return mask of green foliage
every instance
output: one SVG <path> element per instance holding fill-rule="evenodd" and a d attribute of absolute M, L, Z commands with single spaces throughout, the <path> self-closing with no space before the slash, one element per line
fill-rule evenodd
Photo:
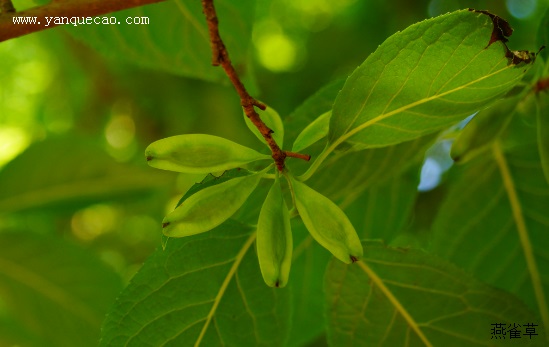
<path fill-rule="evenodd" d="M 523 325 L 536 320 L 536 316 L 516 297 L 481 283 L 457 268 L 437 258 L 419 251 L 401 248 L 390 248 L 378 243 L 366 243 L 364 261 L 352 266 L 345 266 L 333 260 L 327 268 L 325 284 L 326 296 L 326 315 L 329 321 L 328 338 L 330 345 L 337 346 L 359 345 L 394 346 L 406 345 L 415 346 L 488 346 L 486 327 L 496 321 L 507 325 L 515 323 Z M 538 340 L 524 340 L 525 345 L 542 346 L 542 342 Z"/>
<path fill-rule="evenodd" d="M 69 27 L 68 32 L 108 56 L 119 59 L 127 59 L 146 67 L 163 70 L 191 77 L 214 81 L 225 81 L 225 77 L 220 69 L 212 69 L 210 46 L 208 42 L 208 28 L 204 19 L 200 2 L 195 1 L 175 0 L 151 6 L 145 6 L 119 12 L 115 15 L 120 25 L 96 25 Z M 219 13 L 223 19 L 220 26 L 225 41 L 232 51 L 231 58 L 238 64 L 245 64 L 251 35 L 251 25 L 254 13 L 252 0 L 243 0 L 236 2 L 222 0 L 215 3 Z M 134 24 L 124 25 L 127 18 L 131 18 L 132 24 L 135 18 L 150 18 L 149 24 L 145 25 Z M 246 70 L 240 72 L 246 74 Z"/>
<path fill-rule="evenodd" d="M 268 288 L 263 282 L 254 250 L 255 233 L 252 227 L 229 221 L 211 232 L 180 239 L 170 240 L 165 251 L 157 250 L 147 261 L 120 297 L 105 321 L 101 346 L 118 346 L 163 345 L 170 346 L 193 345 L 251 345 L 279 346 L 285 343 L 290 326 L 289 293 L 287 289 Z"/>
<path fill-rule="evenodd" d="M 2 315 L 7 312 L 11 315 L 13 326 L 7 326 L 0 338 L 0 344 L 7 345 L 21 341 L 22 335 L 27 346 L 95 346 L 99 336 L 99 328 L 112 302 L 122 287 L 120 279 L 114 272 L 89 253 L 77 246 L 54 237 L 30 235 L 18 232 L 2 232 L 0 236 L 0 244 L 5 245 L 0 256 L 0 292 L 2 296 Z"/>
<path fill-rule="evenodd" d="M 39 40 L 18 39 L 0 51 L 7 73 L 0 73 L 0 119 L 7 127 L 0 129 L 0 181 L 0 346 L 122 346 L 504 346 L 511 345 L 546 346 L 549 342 L 549 218 L 549 62 L 540 45 L 547 45 L 547 5 L 540 5 L 530 18 L 510 20 L 516 30 L 512 37 L 506 21 L 486 11 L 458 10 L 455 2 L 431 2 L 428 8 L 401 0 L 392 3 L 293 1 L 215 1 L 221 34 L 237 72 L 251 94 L 271 105 L 264 111 L 256 110 L 280 148 L 312 156 L 312 162 L 286 156 L 282 170 L 259 130 L 241 110 L 236 94 L 220 67 L 213 67 L 208 28 L 199 1 L 173 0 L 113 14 L 120 22 L 129 17 L 149 17 L 150 25 L 83 25 L 35 35 Z M 437 171 L 428 192 L 422 190 L 430 169 Z M 424 20 L 426 9 L 432 14 L 441 9 L 455 12 Z M 535 335 L 527 337 L 527 324 L 535 324 Z M 521 340 L 510 341 L 515 324 Z M 56 61 L 43 52 L 54 52 L 64 58 Z M 25 56 L 38 51 L 36 61 Z"/>

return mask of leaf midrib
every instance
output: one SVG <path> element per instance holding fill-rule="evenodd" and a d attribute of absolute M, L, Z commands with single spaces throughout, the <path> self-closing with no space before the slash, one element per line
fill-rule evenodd
<path fill-rule="evenodd" d="M 546 330 L 549 330 L 549 312 L 540 274 L 534 254 L 533 247 L 529 238 L 527 227 L 522 209 L 521 203 L 516 190 L 514 181 L 499 141 L 495 141 L 492 147 L 494 157 L 500 172 L 504 187 L 508 197 L 519 238 L 530 275 L 536 299 L 538 304 L 541 317 Z"/>
<path fill-rule="evenodd" d="M 363 261 L 359 261 L 357 264 L 367 275 L 372 281 L 383 293 L 408 324 L 409 326 L 416 334 L 424 344 L 428 347 L 434 347 L 431 343 L 427 338 L 414 319 L 400 302 L 387 287 L 384 283 L 382 279 Z"/>

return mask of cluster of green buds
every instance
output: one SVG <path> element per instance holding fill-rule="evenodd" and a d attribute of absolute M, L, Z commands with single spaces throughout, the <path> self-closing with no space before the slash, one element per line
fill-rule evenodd
<path fill-rule="evenodd" d="M 264 279 L 268 286 L 282 287 L 287 284 L 291 265 L 293 247 L 290 220 L 290 212 L 285 201 L 281 184 L 284 176 L 292 195 L 292 202 L 307 229 L 315 240 L 344 263 L 352 263 L 362 256 L 362 246 L 354 228 L 344 212 L 331 200 L 309 187 L 285 168 L 281 173 L 272 163 L 266 163 L 264 168 L 247 175 L 230 179 L 203 189 L 191 195 L 165 217 L 162 223 L 164 235 L 168 237 L 183 237 L 209 231 L 225 222 L 239 210 L 259 184 L 261 179 L 275 179 L 262 205 L 257 224 L 256 243 L 260 268 Z M 184 173 L 205 174 L 243 167 L 251 163 L 272 160 L 270 156 L 220 137 L 201 134 L 190 134 L 170 137 L 152 143 L 146 150 L 145 154 L 149 165 L 156 168 Z M 275 129 L 277 143 L 282 144 L 283 130 L 281 121 L 275 111 L 269 111 L 265 116 L 267 125 Z M 261 135 L 250 125 L 251 130 L 262 140 Z"/>

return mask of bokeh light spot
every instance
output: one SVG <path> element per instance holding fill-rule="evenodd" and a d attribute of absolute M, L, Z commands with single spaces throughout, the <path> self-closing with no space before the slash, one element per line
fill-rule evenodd
<path fill-rule="evenodd" d="M 506 0 L 507 8 L 510 14 L 519 19 L 523 19 L 528 17 L 533 14 L 537 6 L 537 0 Z"/>
<path fill-rule="evenodd" d="M 275 72 L 279 72 L 290 71 L 296 65 L 297 48 L 294 42 L 287 36 L 282 33 L 271 33 L 269 34 L 262 35 L 261 39 L 256 43 L 256 47 L 260 63 L 266 68 Z"/>

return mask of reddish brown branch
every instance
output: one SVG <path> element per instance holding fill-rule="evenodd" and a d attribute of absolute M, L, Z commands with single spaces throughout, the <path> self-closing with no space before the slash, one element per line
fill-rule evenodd
<path fill-rule="evenodd" d="M 92 17 L 109 13 L 121 10 L 164 1 L 163 0 L 83 0 L 81 1 L 53 1 L 46 5 L 32 8 L 27 10 L 15 13 L 4 12 L 4 6 L 0 15 L 0 42 L 57 26 L 52 20 L 49 24 L 44 17 Z M 37 23 L 33 24 L 14 24 L 13 17 L 37 17 Z M 2 0 L 2 5 L 9 3 Z"/>
<path fill-rule="evenodd" d="M 283 151 L 278 145 L 271 135 L 273 131 L 267 127 L 255 110 L 254 106 L 259 108 L 264 111 L 266 106 L 249 95 L 238 75 L 230 60 L 228 52 L 219 34 L 218 20 L 213 0 L 201 0 L 209 31 L 212 54 L 212 65 L 217 66 L 221 65 L 239 95 L 243 109 L 246 115 L 257 128 L 266 141 L 272 153 L 273 158 L 279 171 L 283 170 L 286 157 L 293 157 L 307 160 L 311 157 L 301 154 Z"/>

